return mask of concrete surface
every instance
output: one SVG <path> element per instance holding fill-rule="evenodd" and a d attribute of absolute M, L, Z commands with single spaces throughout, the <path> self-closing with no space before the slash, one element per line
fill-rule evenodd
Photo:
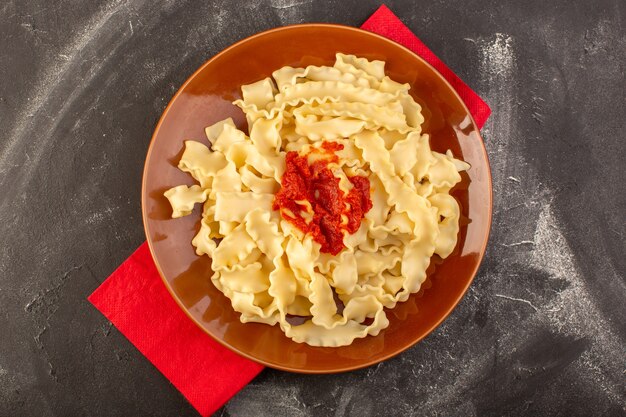
<path fill-rule="evenodd" d="M 369 369 L 341 375 L 305 376 L 266 370 L 216 414 L 223 416 L 350 416 L 387 415 L 454 416 L 555 415 L 560 416 L 625 415 L 626 265 L 626 162 L 625 131 L 626 2 L 618 0 L 439 1 L 389 1 L 388 6 L 428 45 L 492 106 L 493 114 L 483 131 L 493 170 L 495 215 L 488 253 L 474 284 L 447 322 L 424 341 L 398 357 Z M 253 2 L 213 1 L 157 1 L 4 0 L 0 7 L 0 416 L 193 416 L 197 414 L 159 372 L 85 300 L 88 295 L 144 240 L 140 211 L 140 179 L 146 150 L 156 120 L 175 91 L 200 64 L 223 48 L 248 35 L 280 25 L 316 21 L 360 25 L 381 3 L 357 0 L 333 1 L 277 0 Z"/>

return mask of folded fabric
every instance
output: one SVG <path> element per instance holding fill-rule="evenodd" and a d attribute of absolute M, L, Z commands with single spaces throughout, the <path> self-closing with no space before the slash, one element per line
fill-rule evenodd
<path fill-rule="evenodd" d="M 476 93 L 455 74 L 420 40 L 409 30 L 392 11 L 383 4 L 361 27 L 361 28 L 378 34 L 394 41 L 406 47 L 421 57 L 435 68 L 451 85 L 457 92 L 468 108 L 474 119 L 479 129 L 482 128 L 491 113 L 491 109 Z"/>
<path fill-rule="evenodd" d="M 188 400 L 202 416 L 210 415 L 224 404 L 262 370 L 264 366 L 237 355 L 218 343 L 205 333 L 181 310 L 165 287 L 149 251 L 148 246 L 145 242 L 88 298 L 90 302 L 126 336 Z M 491 114 L 487 104 L 434 55 L 384 4 L 366 21 L 362 28 L 394 40 L 415 52 L 436 68 L 453 86 L 467 105 L 480 128 Z"/>

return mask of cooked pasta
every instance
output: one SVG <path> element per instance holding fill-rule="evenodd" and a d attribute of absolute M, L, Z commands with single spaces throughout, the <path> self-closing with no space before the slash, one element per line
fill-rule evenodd
<path fill-rule="evenodd" d="M 205 128 L 209 144 L 187 141 L 178 167 L 198 181 L 198 185 L 174 187 L 164 193 L 172 205 L 174 218 L 191 214 L 195 203 L 203 203 L 201 227 L 192 242 L 197 254 L 212 258 L 212 282 L 229 300 L 242 321 L 279 325 L 285 335 L 296 342 L 331 347 L 350 345 L 355 339 L 377 334 L 389 325 L 385 311 L 417 292 L 426 278 L 426 270 L 434 253 L 445 259 L 456 247 L 460 212 L 458 204 L 449 193 L 469 165 L 453 157 L 450 151 L 444 154 L 431 151 L 428 136 L 420 131 L 424 119 L 420 107 L 409 94 L 410 85 L 395 82 L 385 75 L 384 63 L 337 53 L 334 66 L 284 67 L 274 72 L 272 77 L 242 87 L 242 99 L 234 102 L 247 115 L 249 136 L 238 130 L 230 118 Z"/>

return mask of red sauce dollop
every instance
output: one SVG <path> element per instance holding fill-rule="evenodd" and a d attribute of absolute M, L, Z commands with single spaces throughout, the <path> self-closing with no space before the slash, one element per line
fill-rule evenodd
<path fill-rule="evenodd" d="M 365 214 L 372 208 L 369 178 L 361 176 L 348 177 L 353 187 L 346 195 L 339 187 L 339 178 L 335 177 L 327 164 L 339 162 L 335 152 L 343 149 L 343 145 L 335 142 L 324 142 L 319 149 L 312 149 L 309 154 L 303 155 L 293 151 L 286 153 L 286 169 L 281 181 L 281 190 L 276 194 L 273 206 L 274 210 L 280 210 L 282 217 L 290 222 L 303 232 L 312 235 L 313 239 L 321 245 L 321 252 L 337 254 L 344 248 L 343 235 L 344 230 L 351 234 L 357 231 Z M 306 206 L 295 201 L 308 201 L 312 207 L 313 213 L 311 221 L 307 223 L 303 214 L 307 214 Z M 307 156 L 311 153 L 321 154 L 319 159 L 309 165 Z M 348 218 L 347 224 L 342 223 L 342 214 Z"/>

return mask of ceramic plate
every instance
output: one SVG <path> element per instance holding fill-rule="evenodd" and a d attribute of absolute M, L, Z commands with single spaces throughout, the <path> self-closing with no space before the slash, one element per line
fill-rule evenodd
<path fill-rule="evenodd" d="M 332 373 L 362 368 L 390 358 L 417 343 L 437 327 L 460 301 L 476 273 L 486 248 L 491 220 L 491 180 L 487 157 L 479 131 L 464 103 L 443 77 L 422 59 L 407 49 L 385 38 L 356 28 L 322 24 L 306 24 L 275 29 L 252 36 L 226 49 L 208 61 L 185 82 L 166 108 L 155 130 L 145 163 L 142 193 L 142 209 L 146 234 L 152 254 L 166 286 L 182 309 L 213 338 L 233 351 L 272 368 L 303 373 Z M 336 51 L 386 61 L 386 72 L 393 80 L 410 83 L 412 96 L 422 105 L 425 119 L 422 130 L 429 134 L 432 149 L 439 152 L 449 150 L 472 166 L 452 193 L 460 203 L 462 214 L 460 233 L 456 250 L 444 261 L 433 259 L 421 291 L 387 312 L 391 324 L 377 336 L 356 339 L 352 345 L 338 348 L 321 348 L 296 343 L 287 338 L 277 326 L 240 322 L 229 301 L 211 283 L 210 258 L 196 256 L 191 241 L 200 226 L 201 205 L 189 216 L 170 220 L 171 208 L 163 192 L 179 184 L 193 184 L 192 178 L 176 168 L 184 147 L 183 141 L 191 139 L 205 141 L 204 127 L 231 116 L 238 126 L 246 131 L 244 113 L 230 102 L 240 97 L 240 86 L 270 76 L 273 71 L 283 66 L 332 65 Z"/>

